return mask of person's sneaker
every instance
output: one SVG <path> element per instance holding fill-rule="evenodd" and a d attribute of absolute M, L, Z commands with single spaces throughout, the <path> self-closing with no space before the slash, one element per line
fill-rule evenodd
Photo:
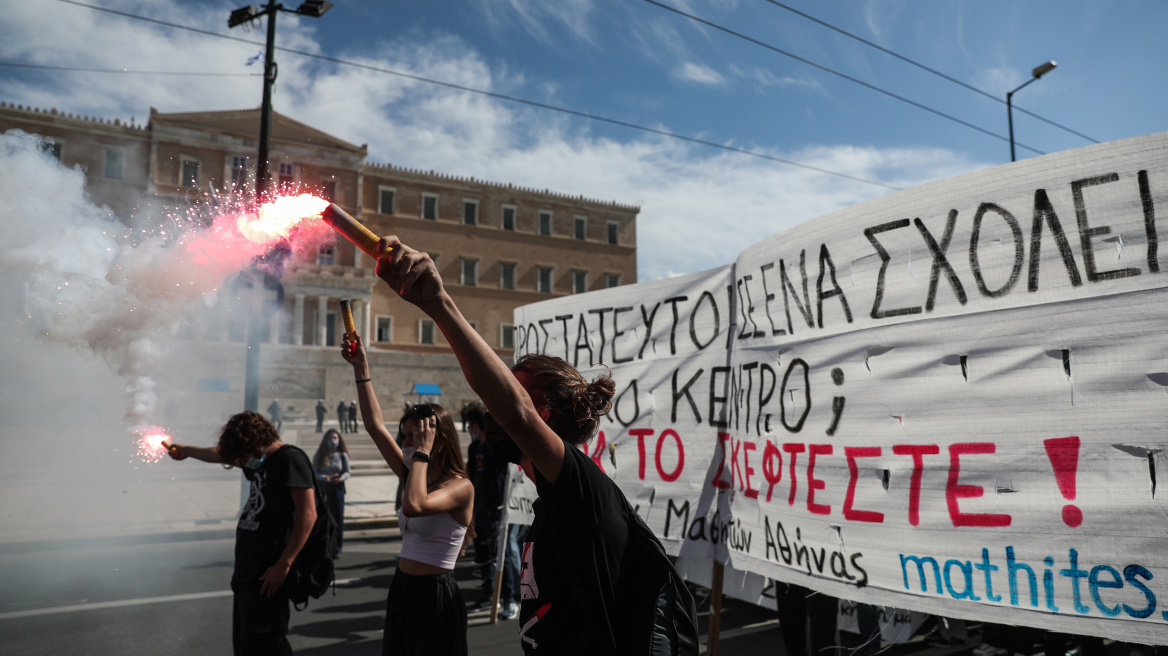
<path fill-rule="evenodd" d="M 508 620 L 515 619 L 519 612 L 519 603 L 512 601 L 504 605 L 499 617 L 504 620 Z"/>
<path fill-rule="evenodd" d="M 488 598 L 480 601 L 467 609 L 468 614 L 472 614 L 489 613 L 492 608 L 492 601 Z"/>

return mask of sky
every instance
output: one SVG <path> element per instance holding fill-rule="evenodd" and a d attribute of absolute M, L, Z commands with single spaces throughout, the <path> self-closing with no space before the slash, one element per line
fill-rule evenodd
<path fill-rule="evenodd" d="M 733 147 L 862 179 L 856 180 L 558 112 L 280 51 L 274 109 L 355 144 L 368 144 L 372 161 L 638 205 L 638 279 L 653 280 L 725 265 L 747 246 L 812 218 L 904 188 L 1010 162 L 1005 94 L 1030 78 L 1032 68 L 1053 59 L 1058 68 L 1016 93 L 1016 105 L 1100 143 L 1168 130 L 1168 4 L 1151 0 L 921 1 L 877 0 L 823 3 L 806 0 L 432 0 L 426 2 L 337 1 L 321 19 L 279 15 L 277 45 L 572 110 Z M 56 0 L 0 0 L 0 63 L 178 73 L 226 74 L 236 77 L 86 73 L 0 66 L 0 101 L 142 123 L 152 107 L 164 113 L 255 108 L 261 99 L 260 65 L 246 64 L 262 47 L 144 22 Z M 238 4 L 195 0 L 83 0 L 89 4 L 262 43 L 264 27 L 227 29 L 226 18 Z M 1091 140 L 1014 111 L 1018 159 L 1090 145 Z M 814 18 L 990 94 L 988 98 L 810 19 Z M 764 44 L 755 43 L 669 10 L 673 8 Z M 965 125 L 887 95 L 892 94 L 972 125 Z M 836 71 L 851 80 L 780 53 L 776 49 Z"/>

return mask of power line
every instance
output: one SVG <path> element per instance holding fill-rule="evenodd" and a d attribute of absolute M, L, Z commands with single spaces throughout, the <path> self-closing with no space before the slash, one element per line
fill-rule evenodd
<path fill-rule="evenodd" d="M 170 76 L 197 76 L 220 77 L 246 77 L 263 76 L 258 73 L 252 74 L 216 73 L 182 72 L 139 71 L 124 69 L 104 69 L 40 65 L 6 62 L 0 62 L 0 66 L 25 68 L 80 72 L 132 74 Z"/>
<path fill-rule="evenodd" d="M 498 99 L 562 113 L 702 145 L 847 179 L 899 191 L 903 188 L 802 163 L 727 145 L 579 111 L 521 98 L 506 95 L 392 70 L 284 47 L 277 46 L 275 50 L 338 64 L 345 65 Z M 70 0 L 57 0 L 64 3 L 169 27 L 249 44 L 264 46 L 265 44 L 231 36 L 87 4 Z"/>
<path fill-rule="evenodd" d="M 819 69 L 929 112 L 1006 142 L 1010 141 L 1008 137 L 995 133 L 945 113 L 858 79 L 815 62 L 712 22 L 669 6 L 655 0 L 643 0 L 646 2 L 752 43 Z M 1023 144 L 1015 140 L 1016 145 L 1041 155 L 1046 153 Z"/>
<path fill-rule="evenodd" d="M 1002 104 L 1007 103 L 999 97 L 954 78 L 946 74 L 840 28 L 775 0 L 764 0 L 767 2 L 803 17 L 899 59 Z M 1015 104 L 1014 109 L 1094 143 L 1100 143 L 1099 141 L 1079 132 L 1030 111 L 1022 108 Z"/>

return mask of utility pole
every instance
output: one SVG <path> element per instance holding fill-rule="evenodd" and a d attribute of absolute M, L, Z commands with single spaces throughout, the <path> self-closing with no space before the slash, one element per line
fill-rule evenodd
<path fill-rule="evenodd" d="M 272 87 L 276 79 L 278 67 L 274 59 L 276 32 L 276 17 L 279 11 L 319 18 L 333 6 L 326 0 L 307 0 L 293 12 L 274 0 L 269 0 L 262 10 L 250 5 L 234 10 L 229 17 L 228 24 L 230 29 L 267 16 L 267 30 L 264 63 L 264 77 L 254 203 L 257 208 L 263 201 L 268 190 L 272 111 Z M 246 359 L 245 390 L 245 410 L 258 412 L 259 386 L 260 340 L 265 314 L 254 302 L 248 304 L 248 349 Z M 262 289 L 266 287 L 271 291 L 271 282 L 265 274 L 255 269 L 241 273 L 241 280 L 245 278 L 252 289 L 251 298 L 255 299 Z M 275 283 L 279 288 L 279 299 L 283 297 L 282 285 L 276 279 Z"/>

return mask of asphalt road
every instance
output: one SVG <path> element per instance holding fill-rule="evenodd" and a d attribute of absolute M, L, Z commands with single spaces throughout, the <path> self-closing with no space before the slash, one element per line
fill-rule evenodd
<path fill-rule="evenodd" d="M 0 580 L 6 593 L 0 601 L 0 645 L 8 656 L 43 654 L 230 654 L 231 598 L 229 589 L 234 537 L 220 531 L 197 534 L 162 534 L 144 537 L 12 543 L 0 546 Z M 395 529 L 346 534 L 345 550 L 337 564 L 336 597 L 330 593 L 310 603 L 306 610 L 292 612 L 290 640 L 297 654 L 380 654 L 386 595 L 402 541 Z M 771 612 L 727 600 L 723 623 L 722 654 L 782 654 L 781 638 Z M 521 654 L 515 621 L 487 625 L 485 617 L 471 617 L 468 635 L 472 654 Z M 480 599 L 477 580 L 471 579 L 471 558 L 463 558 L 455 571 L 465 599 L 472 604 Z"/>

